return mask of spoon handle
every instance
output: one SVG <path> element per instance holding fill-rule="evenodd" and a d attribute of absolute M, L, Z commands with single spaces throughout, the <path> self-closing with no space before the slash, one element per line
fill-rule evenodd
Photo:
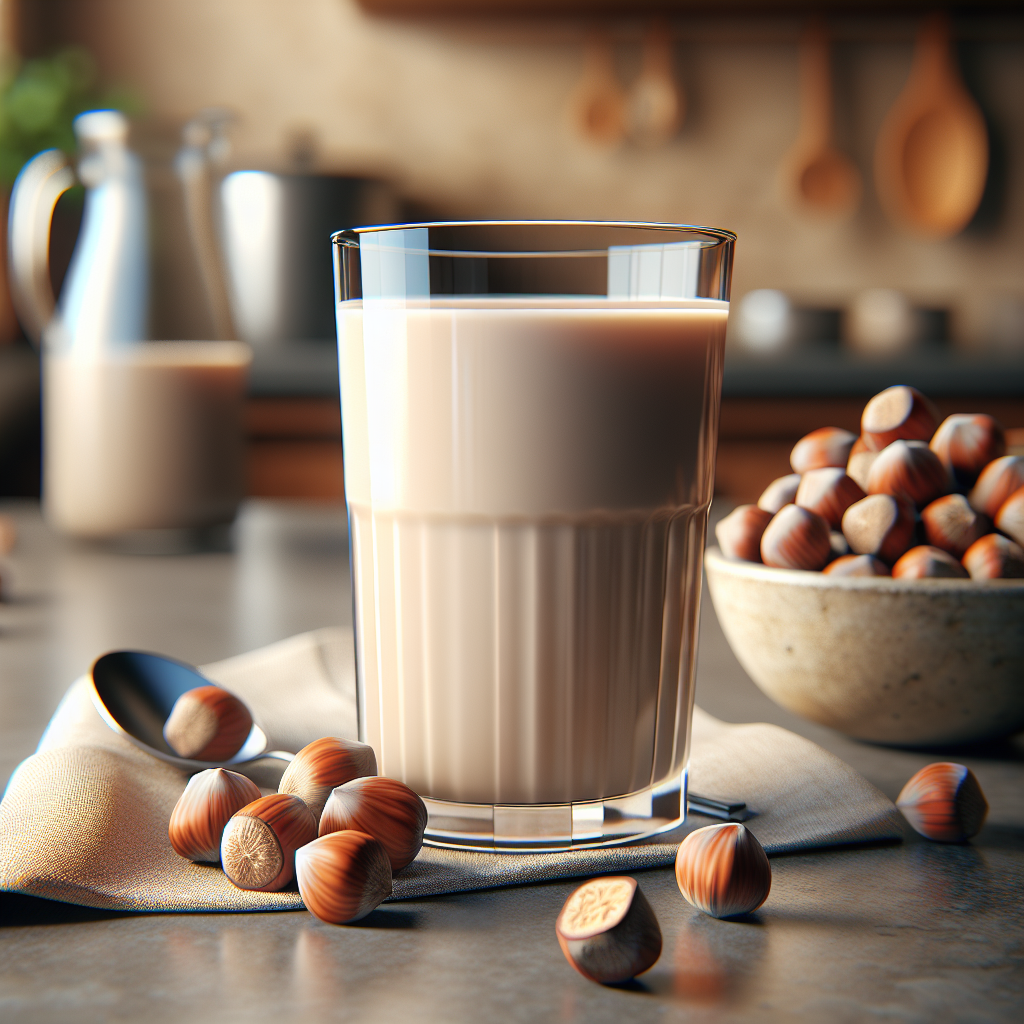
<path fill-rule="evenodd" d="M 823 148 L 830 142 L 832 115 L 832 95 L 828 38 L 824 23 L 820 18 L 814 18 L 808 24 L 801 39 L 800 50 L 801 125 L 800 134 L 802 141 L 807 144 Z"/>

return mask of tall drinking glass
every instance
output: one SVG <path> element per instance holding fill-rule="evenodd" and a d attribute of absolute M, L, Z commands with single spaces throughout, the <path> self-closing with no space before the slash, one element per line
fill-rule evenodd
<path fill-rule="evenodd" d="M 713 479 L 734 234 L 717 229 L 651 224 L 555 222 L 475 222 L 363 228 L 334 234 L 346 494 L 349 513 L 361 739 L 373 745 L 381 774 L 402 780 L 422 796 L 429 811 L 427 842 L 466 848 L 541 850 L 614 844 L 671 828 L 684 818 L 703 547 Z"/>

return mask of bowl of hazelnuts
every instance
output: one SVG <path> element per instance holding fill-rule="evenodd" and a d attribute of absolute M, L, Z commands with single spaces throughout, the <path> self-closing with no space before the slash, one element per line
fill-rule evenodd
<path fill-rule="evenodd" d="M 931 402 L 913 387 L 895 386 L 870 399 L 863 412 L 860 436 L 831 426 L 815 430 L 797 443 L 790 458 L 794 472 L 771 483 L 755 505 L 739 506 L 716 526 L 717 547 L 709 547 L 704 563 L 715 611 L 735 655 L 753 680 L 774 701 L 799 715 L 863 740 L 905 746 L 957 744 L 1010 735 L 1024 728 L 1024 456 L 1008 454 L 1003 428 L 983 413 L 942 416 Z"/>

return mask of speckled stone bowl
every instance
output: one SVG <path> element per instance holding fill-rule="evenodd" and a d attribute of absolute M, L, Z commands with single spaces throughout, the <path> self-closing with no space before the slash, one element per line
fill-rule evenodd
<path fill-rule="evenodd" d="M 962 743 L 1009 735 L 1024 728 L 1024 580 L 973 581 L 956 579 L 894 580 L 890 578 L 834 578 L 820 573 L 779 569 L 727 558 L 714 546 L 706 552 L 705 567 L 716 614 L 738 660 L 760 688 L 782 707 L 856 738 L 893 745 L 924 746 Z"/>

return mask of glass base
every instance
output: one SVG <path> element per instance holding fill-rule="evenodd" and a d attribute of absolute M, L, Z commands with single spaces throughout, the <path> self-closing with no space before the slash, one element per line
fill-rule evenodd
<path fill-rule="evenodd" d="M 429 815 L 423 843 L 436 847 L 501 852 L 537 852 L 592 848 L 625 844 L 675 828 L 685 820 L 688 771 L 684 769 L 680 775 L 633 794 L 600 800 L 560 804 L 516 805 L 456 803 L 423 798 Z"/>

